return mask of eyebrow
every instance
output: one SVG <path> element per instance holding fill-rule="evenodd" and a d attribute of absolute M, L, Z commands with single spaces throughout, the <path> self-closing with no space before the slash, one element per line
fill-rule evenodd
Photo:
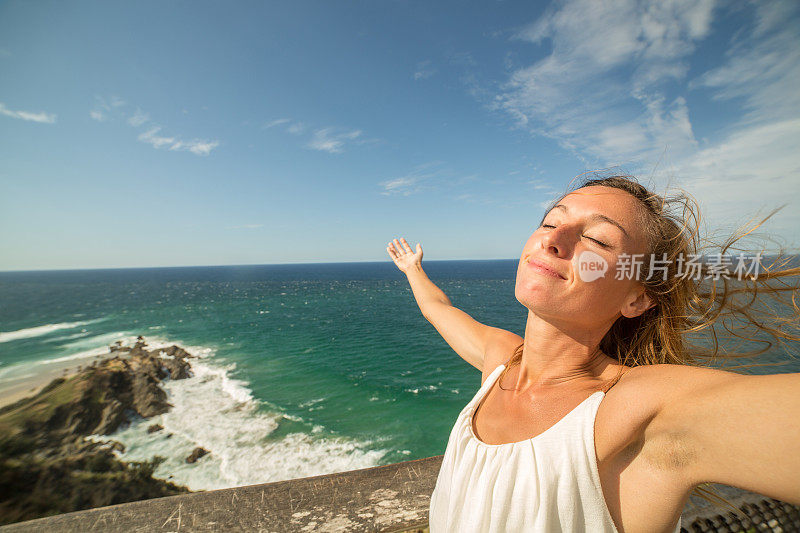
<path fill-rule="evenodd" d="M 619 228 L 623 232 L 625 236 L 630 238 L 628 233 L 623 226 L 616 221 L 602 214 L 595 213 L 588 217 L 591 221 L 599 221 L 609 223 Z M 564 212 L 568 212 L 568 207 L 562 204 L 558 204 L 551 209 L 551 211 L 557 208 L 561 208 Z"/>

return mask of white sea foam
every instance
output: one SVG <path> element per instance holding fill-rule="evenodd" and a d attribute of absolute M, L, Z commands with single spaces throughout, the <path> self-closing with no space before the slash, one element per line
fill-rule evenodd
<path fill-rule="evenodd" d="M 318 398 L 307 401 L 302 403 L 297 406 L 300 408 L 307 408 L 325 400 L 327 398 L 321 397 L 323 398 Z"/>
<path fill-rule="evenodd" d="M 18 375 L 14 375 L 13 377 L 4 378 L 0 378 L 0 383 L 4 383 L 13 382 L 23 379 L 34 377 L 35 377 L 35 374 L 22 374 Z"/>
<path fill-rule="evenodd" d="M 163 386 L 167 394 L 167 401 L 174 406 L 169 412 L 149 419 L 138 419 L 127 427 L 108 437 L 93 437 L 102 440 L 117 440 L 126 446 L 126 452 L 117 454 L 123 461 L 146 461 L 157 455 L 166 459 L 156 470 L 153 475 L 186 486 L 193 490 L 206 490 L 283 480 L 375 466 L 388 450 L 369 449 L 370 442 L 358 442 L 351 439 L 321 436 L 325 428 L 318 425 L 312 427 L 310 433 L 291 433 L 280 438 L 270 437 L 278 428 L 282 419 L 304 422 L 302 418 L 274 411 L 265 413 L 262 403 L 253 398 L 247 382 L 232 377 L 233 363 L 223 366 L 213 360 L 213 349 L 199 347 L 183 348 L 193 354 L 202 354 L 203 358 L 190 360 L 193 376 L 186 379 L 165 381 Z M 187 464 L 185 460 L 196 446 L 211 452 L 193 464 Z M 146 429 L 153 424 L 160 424 L 164 429 L 149 435 Z M 148 338 L 148 349 L 154 349 L 158 345 Z M 164 347 L 181 343 L 164 341 Z M 309 402 L 313 404 L 325 399 L 319 398 Z"/>
<path fill-rule="evenodd" d="M 109 353 L 108 346 L 119 340 L 125 344 L 129 344 L 135 341 L 135 336 L 125 331 L 116 331 L 82 338 L 78 340 L 62 345 L 60 349 L 68 352 L 76 350 L 80 351 L 57 358 L 40 361 L 40 363 L 47 363 L 58 362 L 95 356 Z"/>
<path fill-rule="evenodd" d="M 0 375 L 5 383 L 23 380 L 30 377 L 46 375 L 66 369 L 79 364 L 81 359 L 89 359 L 109 354 L 106 344 L 98 345 L 98 341 L 87 340 L 89 345 L 94 347 L 54 358 L 18 362 L 0 369 Z M 119 339 L 128 342 L 136 337 L 130 336 L 126 337 L 123 331 L 112 334 L 92 337 L 93 340 L 101 337 Z M 80 343 L 73 343 L 65 346 L 71 346 L 73 350 L 80 347 Z"/>
<path fill-rule="evenodd" d="M 82 329 L 81 332 L 74 334 L 56 337 L 49 340 L 53 342 L 57 342 L 75 339 L 86 337 L 93 334 L 85 329 Z"/>
<path fill-rule="evenodd" d="M 109 354 L 108 345 L 119 340 L 125 345 L 135 342 L 136 337 L 125 332 L 114 332 L 81 339 L 81 340 L 61 346 L 63 350 L 69 351 L 84 348 L 88 349 L 78 351 L 64 356 L 36 361 L 28 364 L 42 365 L 46 365 L 96 357 Z"/>
<path fill-rule="evenodd" d="M 95 319 L 95 320 L 76 322 L 68 322 L 49 324 L 7 332 L 0 332 L 0 343 L 29 338 L 47 335 L 53 332 L 64 329 L 70 329 L 98 322 L 105 318 Z"/>
<path fill-rule="evenodd" d="M 428 386 L 423 386 L 415 388 L 404 389 L 406 393 L 407 392 L 410 392 L 414 394 L 418 394 L 420 390 L 425 390 L 434 391 L 438 390 L 438 387 L 434 385 L 426 385 Z"/>

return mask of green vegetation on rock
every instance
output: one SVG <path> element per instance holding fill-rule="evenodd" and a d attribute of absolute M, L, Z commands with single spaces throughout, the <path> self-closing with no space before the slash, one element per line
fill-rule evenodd
<path fill-rule="evenodd" d="M 87 435 L 113 433 L 119 426 L 128 422 L 128 413 L 134 413 L 145 418 L 165 412 L 171 407 L 159 385 L 164 378 L 181 379 L 190 375 L 189 354 L 176 346 L 148 353 L 142 341 L 132 348 L 113 346 L 109 349 L 115 356 L 95 364 L 68 378 L 55 379 L 37 394 L 0 409 L 0 525 L 67 512 L 188 492 L 187 488 L 151 477 L 163 458 L 157 457 L 150 461 L 125 463 L 113 455 L 114 445 L 86 440 Z M 158 352 L 163 352 L 170 358 L 162 358 Z"/>

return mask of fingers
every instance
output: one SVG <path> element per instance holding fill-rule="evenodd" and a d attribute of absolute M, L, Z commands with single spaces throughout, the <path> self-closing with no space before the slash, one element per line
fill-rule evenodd
<path fill-rule="evenodd" d="M 401 255 L 394 247 L 391 241 L 387 247 L 387 250 L 389 254 L 393 261 L 397 261 Z"/>
<path fill-rule="evenodd" d="M 408 253 L 414 253 L 404 238 L 402 238 L 399 240 L 396 238 L 387 245 L 387 250 L 393 259 L 404 255 Z"/>
<path fill-rule="evenodd" d="M 414 253 L 405 239 L 406 238 L 401 238 L 401 242 L 404 248 L 407 253 Z"/>
<path fill-rule="evenodd" d="M 396 239 L 395 240 L 388 243 L 387 250 L 393 260 L 396 260 L 400 255 L 399 251 L 395 247 L 394 242 Z"/>

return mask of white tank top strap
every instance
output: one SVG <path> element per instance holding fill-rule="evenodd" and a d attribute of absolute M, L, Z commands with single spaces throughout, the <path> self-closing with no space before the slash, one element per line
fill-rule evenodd
<path fill-rule="evenodd" d="M 594 426 L 597 412 L 606 392 L 601 390 L 595 392 L 543 433 L 523 441 L 492 445 L 481 442 L 473 433 L 471 425 L 473 412 L 506 367 L 502 363 L 494 369 L 459 415 L 449 437 L 442 464 L 430 502 L 429 517 L 430 532 L 489 533 L 539 531 L 618 533 L 605 501 L 601 487 L 594 442 Z M 674 532 L 680 533 L 680 519 Z"/>

